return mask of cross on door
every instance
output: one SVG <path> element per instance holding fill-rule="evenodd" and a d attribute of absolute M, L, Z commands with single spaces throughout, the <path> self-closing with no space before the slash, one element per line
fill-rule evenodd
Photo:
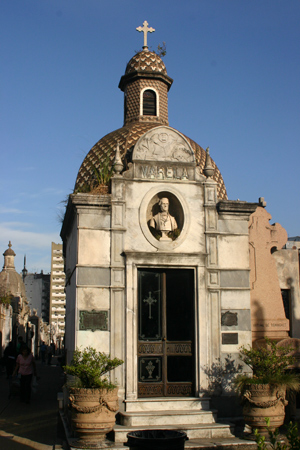
<path fill-rule="evenodd" d="M 149 319 L 150 319 L 154 318 L 151 316 L 151 308 L 152 304 L 157 302 L 157 300 L 153 298 L 152 299 L 151 291 L 149 291 L 149 296 L 148 298 L 143 300 L 143 302 L 148 303 L 149 307 Z"/>

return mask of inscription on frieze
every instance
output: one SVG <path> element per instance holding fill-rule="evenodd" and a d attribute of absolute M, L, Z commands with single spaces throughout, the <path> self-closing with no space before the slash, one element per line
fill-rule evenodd
<path fill-rule="evenodd" d="M 238 333 L 222 333 L 222 344 L 238 344 Z"/>
<path fill-rule="evenodd" d="M 273 319 L 272 321 L 261 319 L 254 319 L 253 323 L 252 324 L 252 330 L 268 329 L 268 331 L 274 330 L 278 329 L 289 330 L 289 320 L 287 319 Z"/>
<path fill-rule="evenodd" d="M 104 331 L 108 331 L 108 311 L 94 311 L 96 310 L 89 311 L 81 310 L 79 313 L 79 330 L 89 330 L 94 331 L 99 330 Z"/>
<path fill-rule="evenodd" d="M 166 166 L 167 167 L 152 165 L 148 165 L 142 164 L 144 165 L 137 165 L 137 176 L 144 179 L 169 180 L 192 180 L 194 177 L 194 170 L 189 170 L 185 167 L 181 167 L 175 166 L 170 167 Z"/>
<path fill-rule="evenodd" d="M 238 324 L 238 315 L 239 314 L 228 311 L 227 311 L 221 315 L 221 325 L 226 326 L 237 326 Z"/>

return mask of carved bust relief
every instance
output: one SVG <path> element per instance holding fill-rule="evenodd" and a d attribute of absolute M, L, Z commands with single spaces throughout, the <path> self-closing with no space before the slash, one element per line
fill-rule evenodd
<path fill-rule="evenodd" d="M 160 241 L 174 241 L 179 237 L 183 224 L 183 212 L 180 203 L 176 197 L 169 192 L 160 192 L 152 198 L 149 204 L 147 218 L 148 227 L 153 236 Z"/>
<path fill-rule="evenodd" d="M 139 218 L 140 226 L 145 237 L 149 243 L 159 250 L 168 251 L 176 248 L 183 243 L 188 233 L 190 225 L 190 216 L 188 204 L 180 192 L 172 186 L 166 186 L 162 185 L 156 186 L 149 190 L 144 197 L 141 203 L 139 211 Z"/>
<path fill-rule="evenodd" d="M 165 161 L 177 163 L 195 163 L 195 156 L 193 151 L 186 139 L 178 132 L 169 127 L 156 127 L 143 135 L 138 141 L 134 149 L 133 156 L 133 160 L 140 161 Z"/>

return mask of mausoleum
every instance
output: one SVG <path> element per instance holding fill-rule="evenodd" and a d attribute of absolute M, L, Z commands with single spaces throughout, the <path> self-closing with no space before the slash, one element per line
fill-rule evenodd
<path fill-rule="evenodd" d="M 210 408 L 209 397 L 212 366 L 225 361 L 229 353 L 234 365 L 241 345 L 252 345 L 251 322 L 249 236 L 249 218 L 260 204 L 228 199 L 222 175 L 209 153 L 185 134 L 168 124 L 168 95 L 172 81 L 160 56 L 147 48 L 148 23 L 144 22 L 145 41 L 143 49 L 131 58 L 118 86 L 124 94 L 124 125 L 98 141 L 86 156 L 78 172 L 74 192 L 69 199 L 61 233 L 66 261 L 66 347 L 68 361 L 76 347 L 91 346 L 124 360 L 114 376 L 119 386 L 121 426 L 129 426 L 185 424 L 193 429 L 194 437 L 201 436 L 200 428 L 207 426 L 207 433 L 226 434 L 228 430 L 215 422 L 215 413 Z M 226 393 L 226 379 L 222 390 Z"/>

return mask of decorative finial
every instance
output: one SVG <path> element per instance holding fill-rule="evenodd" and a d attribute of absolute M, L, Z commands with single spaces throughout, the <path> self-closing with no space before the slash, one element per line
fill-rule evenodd
<path fill-rule="evenodd" d="M 146 21 L 143 22 L 143 27 L 140 26 L 136 28 L 137 31 L 145 33 L 144 34 L 144 44 L 143 49 L 144 51 L 148 51 L 147 40 L 147 33 L 149 32 L 151 33 L 155 31 L 155 29 L 151 27 L 149 29 L 148 24 L 148 22 Z"/>
<path fill-rule="evenodd" d="M 8 247 L 11 248 L 12 246 L 11 241 L 9 241 Z"/>
<path fill-rule="evenodd" d="M 206 152 L 206 157 L 205 166 L 203 172 L 206 177 L 209 178 L 213 176 L 215 170 L 213 167 L 210 156 L 209 151 L 209 147 L 207 147 Z"/>
<path fill-rule="evenodd" d="M 119 142 L 117 142 L 116 152 L 115 156 L 114 165 L 113 167 L 116 174 L 116 175 L 120 175 L 121 172 L 123 168 L 123 165 L 120 153 Z"/>

